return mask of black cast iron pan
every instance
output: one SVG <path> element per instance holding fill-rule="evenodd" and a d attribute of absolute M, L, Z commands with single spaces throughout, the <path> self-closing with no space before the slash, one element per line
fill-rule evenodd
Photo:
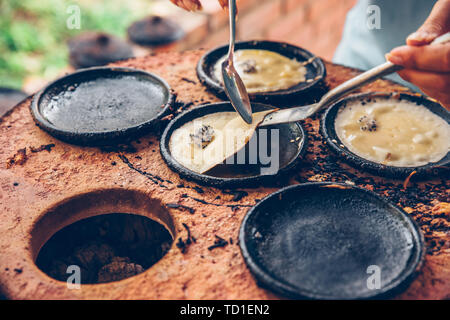
<path fill-rule="evenodd" d="M 344 146 L 337 135 L 335 128 L 335 120 L 339 110 L 346 107 L 349 103 L 357 101 L 364 103 L 369 103 L 388 99 L 396 101 L 404 100 L 425 107 L 445 120 L 450 124 L 450 113 L 438 103 L 422 95 L 418 95 L 399 93 L 389 93 L 375 92 L 373 93 L 367 93 L 352 95 L 345 98 L 332 105 L 324 114 L 322 118 L 321 129 L 323 135 L 332 151 L 341 156 L 346 160 L 362 169 L 376 174 L 400 179 L 404 179 L 414 172 L 414 177 L 420 178 L 424 178 L 438 175 L 442 177 L 448 176 L 450 172 L 450 152 L 440 161 L 417 167 L 398 167 L 385 165 L 365 159 L 353 153 Z"/>
<path fill-rule="evenodd" d="M 284 188 L 268 196 L 248 211 L 242 223 L 239 236 L 241 250 L 246 263 L 260 285 L 283 296 L 293 298 L 332 299 L 361 299 L 389 297 L 405 289 L 423 260 L 424 254 L 424 243 L 422 234 L 413 220 L 400 209 L 371 191 L 343 184 L 323 183 L 306 183 Z"/>
<path fill-rule="evenodd" d="M 267 142 L 268 150 L 276 151 L 279 157 L 277 171 L 272 174 L 260 174 L 265 171 L 261 168 L 269 168 L 270 164 L 259 161 L 260 155 L 256 164 L 249 164 L 249 149 L 247 144 L 245 151 L 246 157 L 246 164 L 237 164 L 237 158 L 234 164 L 220 164 L 203 174 L 196 173 L 183 166 L 172 157 L 169 146 L 170 139 L 174 131 L 186 123 L 202 116 L 216 112 L 234 112 L 234 109 L 228 101 L 221 103 L 214 103 L 199 107 L 186 111 L 175 118 L 168 124 L 163 133 L 160 142 L 160 150 L 163 158 L 170 168 L 178 173 L 186 179 L 195 181 L 201 184 L 219 187 L 258 187 L 264 183 L 268 184 L 278 181 L 283 177 L 298 164 L 306 148 L 307 140 L 305 133 L 302 127 L 299 123 L 295 123 L 269 126 L 261 128 L 266 132 L 264 136 Z M 253 113 L 274 108 L 267 105 L 256 103 L 252 103 Z M 278 132 L 279 142 L 277 146 L 271 147 L 272 134 L 274 129 Z M 262 138 L 260 129 L 256 129 L 256 138 L 258 143 Z"/>
<path fill-rule="evenodd" d="M 164 80 L 153 74 L 140 70 L 129 68 L 96 67 L 81 70 L 63 77 L 51 83 L 34 96 L 31 106 L 31 113 L 38 126 L 57 138 L 70 143 L 84 145 L 107 145 L 134 138 L 158 127 L 158 120 L 169 113 L 170 107 L 174 100 L 170 87 Z"/>
<path fill-rule="evenodd" d="M 272 51 L 292 59 L 302 62 L 310 60 L 311 62 L 306 65 L 307 72 L 306 76 L 307 82 L 300 83 L 288 89 L 276 91 L 260 93 L 249 93 L 250 101 L 272 104 L 282 107 L 295 104 L 299 105 L 312 103 L 319 100 L 322 95 L 326 92 L 324 81 L 326 74 L 326 69 L 321 59 L 304 49 L 286 43 L 269 41 L 246 41 L 236 43 L 235 50 L 246 49 L 256 49 Z M 222 83 L 214 75 L 214 67 L 218 60 L 227 55 L 228 45 L 224 45 L 207 52 L 199 61 L 197 65 L 197 75 L 200 81 L 211 91 L 221 99 L 228 100 L 224 91 Z"/>

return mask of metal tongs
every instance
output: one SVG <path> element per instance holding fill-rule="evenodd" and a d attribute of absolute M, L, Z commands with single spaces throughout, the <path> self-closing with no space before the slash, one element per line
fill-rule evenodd
<path fill-rule="evenodd" d="M 323 96 L 320 101 L 314 104 L 286 109 L 279 110 L 275 112 L 268 114 L 259 125 L 258 127 L 276 124 L 295 122 L 305 119 L 327 106 L 335 102 L 345 95 L 364 85 L 382 77 L 403 69 L 403 66 L 396 65 L 388 61 L 361 74 L 347 81 L 333 89 Z M 450 41 L 450 32 L 435 39 L 431 44 L 442 44 Z"/>

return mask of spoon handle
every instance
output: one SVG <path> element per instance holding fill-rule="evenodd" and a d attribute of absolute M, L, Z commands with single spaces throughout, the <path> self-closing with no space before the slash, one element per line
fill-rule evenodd
<path fill-rule="evenodd" d="M 230 35 L 229 50 L 228 55 L 228 59 L 231 60 L 230 63 L 233 63 L 232 59 L 234 52 L 235 41 L 236 25 L 236 0 L 229 0 L 229 17 Z"/>
<path fill-rule="evenodd" d="M 287 123 L 302 120 L 309 117 L 321 109 L 335 102 L 345 95 L 364 85 L 373 81 L 381 77 L 385 76 L 403 69 L 403 67 L 392 63 L 388 61 L 365 72 L 341 84 L 323 96 L 319 102 L 311 105 L 279 110 L 273 113 L 269 114 L 259 126 L 265 126 L 274 124 Z M 450 41 L 450 32 L 435 39 L 430 45 L 444 44 Z"/>
<path fill-rule="evenodd" d="M 347 81 L 333 89 L 323 96 L 319 102 L 311 105 L 280 110 L 268 115 L 260 125 L 263 126 L 274 124 L 299 121 L 309 117 L 321 109 L 340 99 L 344 95 L 351 92 L 365 84 L 372 82 L 376 79 L 402 69 L 404 67 L 393 64 L 390 62 L 386 62 L 355 77 Z"/>
<path fill-rule="evenodd" d="M 388 61 L 365 72 L 343 83 L 330 91 L 322 97 L 322 98 L 313 108 L 317 111 L 323 107 L 331 104 L 339 99 L 346 94 L 351 92 L 360 87 L 377 79 L 403 69 L 403 67 L 392 63 Z"/>
<path fill-rule="evenodd" d="M 309 110 L 313 113 L 319 110 L 325 106 L 329 105 L 339 99 L 344 95 L 351 92 L 356 89 L 379 78 L 401 70 L 403 67 L 392 63 L 388 61 L 367 71 L 354 78 L 351 79 L 338 86 L 324 95 L 320 101 Z M 450 39 L 450 33 L 447 33 L 437 38 L 431 43 L 433 45 L 447 43 Z"/>

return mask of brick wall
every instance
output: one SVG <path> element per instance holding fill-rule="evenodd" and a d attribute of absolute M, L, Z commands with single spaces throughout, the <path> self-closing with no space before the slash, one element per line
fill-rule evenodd
<path fill-rule="evenodd" d="M 339 42 L 347 11 L 355 4 L 357 0 L 237 0 L 239 12 L 237 30 L 237 36 L 239 40 L 267 39 L 288 42 L 302 47 L 330 61 Z M 145 48 L 134 45 L 134 55 L 142 56 L 154 51 L 183 50 L 199 48 L 210 48 L 228 43 L 228 13 L 221 9 L 217 0 L 202 0 L 204 10 L 196 13 L 188 12 L 178 8 L 167 0 L 149 0 L 150 11 L 154 14 L 168 17 L 179 23 L 186 33 L 185 38 L 178 42 L 167 46 L 156 48 Z M 43 87 L 49 79 L 31 76 L 25 79 L 23 90 L 29 93 L 35 92 Z M 73 70 L 69 67 L 61 71 L 60 75 Z"/>
<path fill-rule="evenodd" d="M 330 61 L 340 40 L 346 15 L 349 9 L 355 4 L 357 0 L 237 0 L 239 13 L 237 27 L 237 39 L 242 40 L 265 39 L 288 42 L 301 46 Z M 223 11 L 215 0 L 203 0 L 204 11 L 197 13 L 188 13 L 178 9 L 170 15 L 183 26 L 187 34 L 186 38 L 180 42 L 162 49 L 165 50 L 181 50 L 202 47 L 209 48 L 227 43 L 228 39 L 228 19 L 227 12 Z"/>

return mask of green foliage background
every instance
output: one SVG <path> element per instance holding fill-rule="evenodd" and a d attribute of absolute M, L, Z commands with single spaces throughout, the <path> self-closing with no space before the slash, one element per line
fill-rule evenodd
<path fill-rule="evenodd" d="M 145 12 L 146 5 L 152 0 L 80 0 L 76 1 L 56 0 L 0 0 L 0 86 L 16 88 L 21 88 L 25 77 L 30 74 L 40 76 L 49 79 L 56 77 L 59 71 L 67 65 L 68 57 L 67 40 L 78 33 L 88 30 L 94 30 L 105 31 L 120 36 L 125 37 L 127 27 L 134 21 L 149 13 L 149 9 Z M 69 16 L 66 9 L 73 4 L 79 5 L 81 12 L 81 30 L 71 30 L 66 27 L 66 21 Z M 142 6 L 138 9 L 136 5 Z"/>

